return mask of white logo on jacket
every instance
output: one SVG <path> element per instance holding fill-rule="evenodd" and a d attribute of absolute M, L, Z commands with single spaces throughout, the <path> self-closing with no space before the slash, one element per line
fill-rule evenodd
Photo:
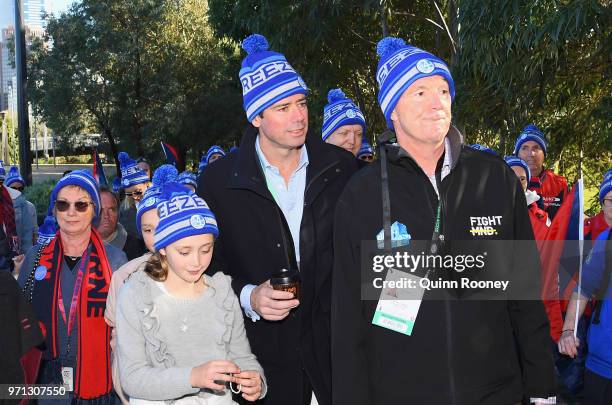
<path fill-rule="evenodd" d="M 474 236 L 489 236 L 498 235 L 498 231 L 497 227 L 501 227 L 502 216 L 499 215 L 495 216 L 470 216 L 470 233 Z"/>

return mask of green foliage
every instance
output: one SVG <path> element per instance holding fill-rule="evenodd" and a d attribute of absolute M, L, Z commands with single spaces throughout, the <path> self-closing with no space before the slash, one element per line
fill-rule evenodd
<path fill-rule="evenodd" d="M 4 160 L 4 165 L 11 164 L 18 164 L 19 160 L 18 145 L 18 133 L 17 126 L 13 127 L 14 121 L 8 113 L 4 115 L 0 115 L 0 134 L 2 130 L 3 121 L 6 126 L 6 132 L 8 136 L 8 141 L 7 150 L 2 152 L 5 153 L 0 156 L 0 159 Z M 3 146 L 0 146 L 0 150 L 3 150 Z"/>
<path fill-rule="evenodd" d="M 512 153 L 515 138 L 527 122 L 533 122 L 546 132 L 550 144 L 546 160 L 547 165 L 553 167 L 572 182 L 583 173 L 586 187 L 597 187 L 601 181 L 601 174 L 611 166 L 612 139 L 610 61 L 612 46 L 610 39 L 611 8 L 597 1 L 558 1 L 524 2 L 512 0 L 493 2 L 461 1 L 458 22 L 461 27 L 458 38 L 459 49 L 453 73 L 459 85 L 457 103 L 460 107 L 455 117 L 471 139 L 494 146 L 504 154 Z"/>
<path fill-rule="evenodd" d="M 254 31 L 265 35 L 275 50 L 284 53 L 312 90 L 310 104 L 311 127 L 319 128 L 326 94 L 330 88 L 340 87 L 360 105 L 366 117 L 370 140 L 386 128 L 376 99 L 377 91 L 375 76 L 378 59 L 375 53 L 376 44 L 385 31 L 390 35 L 404 38 L 408 43 L 436 54 L 448 62 L 456 84 L 457 96 L 453 105 L 454 123 L 466 136 L 467 143 L 483 143 L 506 155 L 511 153 L 517 136 L 527 123 L 535 123 L 550 138 L 546 164 L 566 176 L 571 184 L 583 171 L 586 187 L 598 187 L 603 172 L 612 166 L 612 95 L 610 60 L 612 45 L 610 31 L 612 16 L 608 2 L 592 0 L 571 1 L 467 0 L 424 1 L 365 0 L 361 2 L 338 0 L 293 2 L 283 1 L 264 2 L 257 0 L 210 0 L 209 21 L 218 34 L 238 42 Z"/>
<path fill-rule="evenodd" d="M 38 224 L 42 224 L 47 213 L 49 204 L 51 191 L 58 181 L 50 179 L 43 182 L 37 183 L 27 187 L 24 190 L 24 195 L 27 200 L 34 204 L 36 208 Z"/>
<path fill-rule="evenodd" d="M 238 141 L 246 121 L 242 109 L 240 87 L 236 79 L 239 68 L 238 52 L 234 44 L 214 38 L 212 31 L 208 25 L 206 2 L 201 0 L 185 0 L 178 2 L 168 2 L 165 9 L 164 28 L 160 35 L 160 42 L 166 45 L 159 50 L 158 77 L 156 83 L 164 83 L 164 88 L 159 91 L 159 104 L 154 112 L 158 134 L 154 139 L 163 139 L 179 149 L 181 153 L 191 152 L 188 158 L 197 166 L 201 153 L 211 145 L 217 143 L 228 145 L 233 141 Z M 154 148 L 159 148 L 158 141 Z"/>
<path fill-rule="evenodd" d="M 360 106 L 366 117 L 368 126 L 367 135 L 370 140 L 386 129 L 385 121 L 377 101 L 378 86 L 375 77 L 378 60 L 376 53 L 376 44 L 383 36 L 383 24 L 390 35 L 405 38 L 407 42 L 425 49 L 439 49 L 441 56 L 450 56 L 451 45 L 443 41 L 445 34 L 438 26 L 443 26 L 430 1 L 399 1 L 395 0 L 354 2 L 345 0 L 288 2 L 284 1 L 265 2 L 254 0 L 210 0 L 209 21 L 219 35 L 239 42 L 251 33 L 259 33 L 266 36 L 272 49 L 283 53 L 294 68 L 300 73 L 311 90 L 309 99 L 310 127 L 319 132 L 321 126 L 323 106 L 327 103 L 326 96 L 330 89 L 339 87 Z"/>
<path fill-rule="evenodd" d="M 370 141 L 386 128 L 377 100 L 375 44 L 386 34 L 404 38 L 408 43 L 432 52 L 449 62 L 458 93 L 453 105 L 454 122 L 466 135 L 466 142 L 487 144 L 504 155 L 511 153 L 517 135 L 526 123 L 536 123 L 550 140 L 546 164 L 567 177 L 570 183 L 583 174 L 587 188 L 598 187 L 603 172 L 612 165 L 612 91 L 610 66 L 612 14 L 608 2 L 593 0 L 494 1 L 468 0 L 365 0 L 358 2 L 343 0 L 305 1 L 207 0 L 84 0 L 59 17 L 49 19 L 46 42 L 33 44 L 30 68 L 30 94 L 37 111 L 68 148 L 74 148 L 75 135 L 88 132 L 103 133 L 113 154 L 119 149 L 138 155 L 145 155 L 155 164 L 161 163 L 160 139 L 170 143 L 193 165 L 212 143 L 228 146 L 237 142 L 245 124 L 238 73 L 244 53 L 237 44 L 254 31 L 266 35 L 273 49 L 284 53 L 310 87 L 310 127 L 318 132 L 328 89 L 339 87 L 361 107 L 366 116 Z"/>
<path fill-rule="evenodd" d="M 215 39 L 207 25 L 206 0 L 166 0 L 162 1 L 140 0 L 114 0 L 106 1 L 84 0 L 57 18 L 49 17 L 46 42 L 34 46 L 30 66 L 30 95 L 37 112 L 58 135 L 61 147 L 74 149 L 76 136 L 83 133 L 100 133 L 106 137 L 111 152 L 116 156 L 119 149 L 137 156 L 147 156 L 155 165 L 163 160 L 159 141 L 164 140 L 176 147 L 181 155 L 199 159 L 199 154 L 215 142 L 228 144 L 239 137 L 244 120 L 240 106 L 241 100 L 239 87 L 234 78 L 239 67 L 235 46 Z"/>

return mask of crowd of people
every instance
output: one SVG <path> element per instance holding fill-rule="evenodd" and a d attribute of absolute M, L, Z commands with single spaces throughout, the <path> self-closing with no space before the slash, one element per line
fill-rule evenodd
<path fill-rule="evenodd" d="M 111 187 L 100 186 L 88 170 L 74 170 L 61 177 L 53 189 L 44 223 L 37 227 L 35 207 L 21 194 L 26 184 L 15 166 L 6 171 L 0 160 L 0 293 L 8 298 L 2 312 L 0 383 L 30 383 L 64 385 L 70 394 L 53 403 L 216 404 L 259 403 L 264 405 L 471 404 L 557 403 L 560 386 L 590 404 L 612 404 L 612 286 L 611 279 L 612 169 L 604 175 L 599 194 L 602 212 L 584 222 L 584 237 L 594 241 L 578 280 L 568 290 L 529 298 L 463 299 L 446 290 L 422 292 L 407 305 L 400 300 L 366 299 L 362 290 L 367 241 L 381 241 L 384 250 L 422 240 L 432 254 L 459 254 L 452 241 L 529 241 L 520 247 L 492 253 L 488 259 L 503 272 L 541 292 L 549 259 L 543 244 L 570 210 L 564 204 L 571 194 L 566 179 L 545 166 L 548 141 L 542 130 L 530 123 L 518 134 L 513 155 L 502 158 L 485 145 L 464 145 L 463 136 L 451 123 L 455 85 L 447 64 L 436 56 L 390 36 L 378 42 L 378 100 L 389 130 L 378 139 L 377 154 L 367 140 L 364 112 L 340 89 L 329 90 L 320 134 L 309 128 L 308 86 L 282 53 L 271 51 L 265 38 L 255 33 L 241 43 L 246 53 L 239 74 L 248 126 L 239 145 L 228 151 L 213 145 L 199 162 L 198 173 L 181 172 L 167 163 L 154 170 L 146 160 L 119 153 L 120 174 Z M 456 274 L 428 270 L 408 277 L 453 279 Z M 496 217 L 489 232 L 478 232 L 470 223 Z"/>

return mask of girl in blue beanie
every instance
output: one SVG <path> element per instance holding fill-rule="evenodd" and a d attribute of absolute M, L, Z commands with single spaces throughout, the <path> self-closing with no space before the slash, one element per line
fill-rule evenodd
<path fill-rule="evenodd" d="M 231 279 L 219 271 L 211 276 L 204 274 L 210 264 L 215 240 L 219 233 L 216 220 L 205 201 L 180 184 L 170 183 L 163 186 L 157 208 L 159 220 L 154 236 L 155 253 L 148 261 L 144 270 L 133 273 L 119 293 L 117 312 L 118 359 L 121 384 L 130 401 L 161 401 L 172 400 L 209 405 L 234 404 L 230 390 L 249 401 L 254 401 L 265 395 L 266 386 L 262 368 L 251 351 L 244 327 L 240 304 L 231 287 Z"/>

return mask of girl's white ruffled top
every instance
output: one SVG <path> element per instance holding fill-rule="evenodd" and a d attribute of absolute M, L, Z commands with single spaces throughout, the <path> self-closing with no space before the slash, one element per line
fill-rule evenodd
<path fill-rule="evenodd" d="M 117 355 L 121 384 L 125 393 L 130 396 L 130 402 L 138 403 L 164 401 L 212 405 L 233 404 L 229 388 L 221 392 L 190 387 L 189 379 L 192 368 L 212 360 L 228 360 L 236 363 L 241 370 L 254 370 L 261 374 L 263 383 L 262 398 L 267 390 L 262 367 L 252 353 L 244 327 L 240 304 L 231 287 L 231 278 L 219 272 L 211 277 L 204 275 L 207 287 L 199 298 L 183 299 L 171 296 L 165 289 L 163 283 L 155 281 L 143 271 L 134 272 L 120 290 L 117 308 Z"/>

